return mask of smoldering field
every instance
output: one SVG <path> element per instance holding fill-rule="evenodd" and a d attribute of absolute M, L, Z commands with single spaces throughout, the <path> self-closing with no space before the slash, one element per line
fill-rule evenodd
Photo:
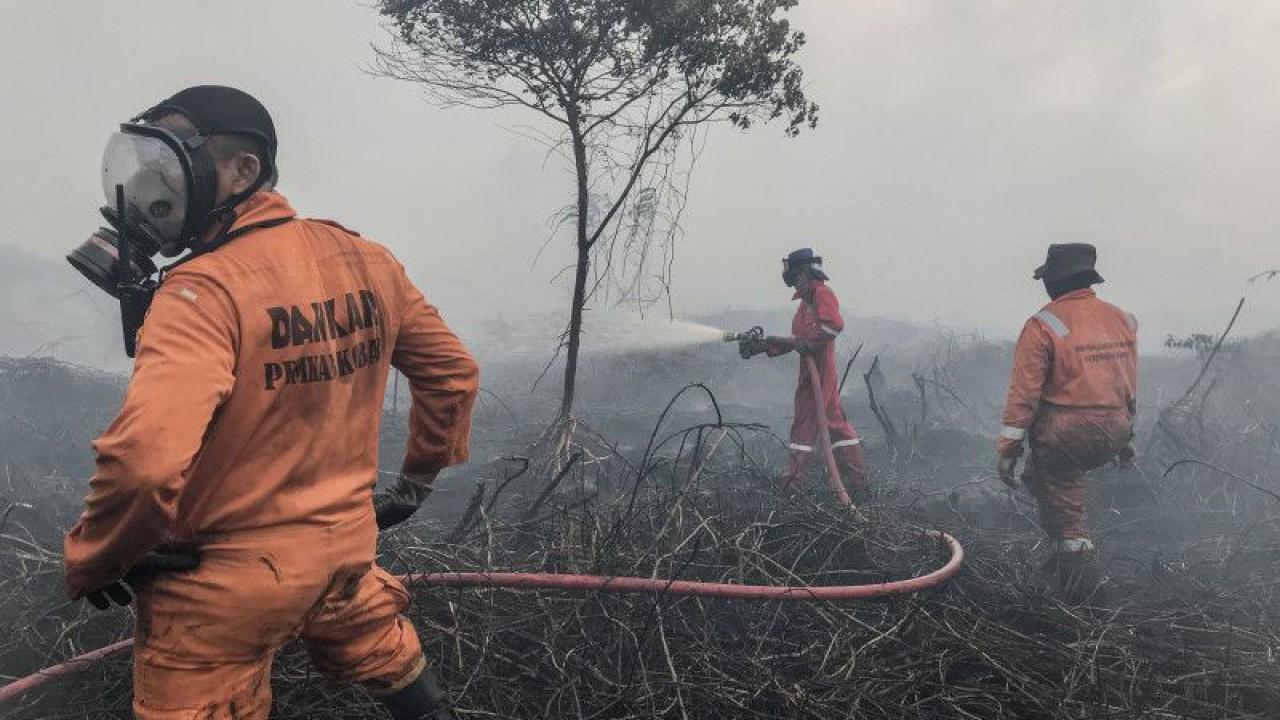
<path fill-rule="evenodd" d="M 846 584 L 909 577 L 942 565 L 946 552 L 922 536 L 925 528 L 945 529 L 963 542 L 969 557 L 959 577 L 933 593 L 856 603 L 780 603 L 539 591 L 415 589 L 413 614 L 429 655 L 466 717 L 727 718 L 1273 718 L 1280 699 L 1277 499 L 1280 443 L 1280 336 L 1261 336 L 1225 344 L 1192 394 L 1180 402 L 1206 361 L 1210 346 L 1150 355 L 1144 360 L 1137 471 L 1099 470 L 1090 484 L 1092 515 L 1106 575 L 1104 604 L 1076 609 L 1058 604 L 1037 571 L 1044 552 L 1028 496 L 1004 491 L 990 468 L 1011 344 L 874 320 L 855 320 L 839 350 L 842 365 L 863 344 L 845 385 L 844 404 L 866 439 L 877 495 L 858 517 L 839 512 L 817 476 L 801 498 L 776 494 L 796 367 L 795 358 L 741 362 L 731 346 L 695 339 L 650 347 L 636 338 L 596 341 L 583 367 L 576 455 L 567 473 L 551 479 L 537 469 L 538 440 L 555 409 L 555 374 L 530 392 L 547 355 L 503 350 L 501 327 L 479 343 L 487 385 L 476 414 L 473 463 L 444 476 L 419 517 L 382 538 L 382 562 L 395 571 L 498 569 L 696 579 L 749 584 Z M 0 675 L 9 679 L 129 635 L 129 611 L 100 613 L 60 595 L 60 535 L 77 513 L 92 459 L 89 443 L 119 405 L 124 377 L 29 357 L 0 361 L 0 626 Z M 19 718 L 129 718 L 129 662 L 120 657 L 33 693 L 4 715 Z M 290 646 L 275 665 L 275 718 L 381 718 L 369 696 L 318 677 L 298 646 Z M 404 439 L 404 388 L 383 415 L 382 468 L 394 471 Z M 728 312 L 706 322 L 739 330 L 749 318 Z M 870 411 L 870 388 L 885 421 Z"/>

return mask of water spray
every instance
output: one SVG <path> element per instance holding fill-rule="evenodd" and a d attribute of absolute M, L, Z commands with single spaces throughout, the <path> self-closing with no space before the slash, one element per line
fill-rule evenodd
<path fill-rule="evenodd" d="M 583 346 L 583 354 L 604 356 L 633 353 L 680 351 L 719 343 L 725 336 L 724 329 L 693 321 L 655 317 L 640 317 L 632 312 L 613 310 L 593 314 L 590 323 L 583 328 L 588 337 Z M 520 321 L 504 325 L 499 333 L 487 334 L 479 339 L 481 343 L 494 343 L 486 347 L 490 352 L 507 357 L 524 355 L 543 356 L 564 328 L 564 319 L 556 315 L 528 315 Z"/>

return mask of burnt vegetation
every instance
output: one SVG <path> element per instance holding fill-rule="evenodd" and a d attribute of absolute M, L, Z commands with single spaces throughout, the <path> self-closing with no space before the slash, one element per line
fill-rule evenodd
<path fill-rule="evenodd" d="M 1029 496 L 1005 491 L 989 470 L 1009 345 L 949 336 L 910 350 L 868 344 L 849 371 L 844 403 L 867 437 L 876 495 L 858 514 L 840 511 L 817 476 L 803 495 L 787 498 L 773 490 L 786 455 L 775 432 L 786 425 L 793 363 L 743 364 L 721 346 L 584 364 L 581 444 L 559 474 L 543 477 L 518 453 L 539 435 L 560 399 L 504 392 L 502 372 L 493 372 L 477 418 L 475 462 L 447 477 L 418 518 L 383 536 L 381 561 L 394 572 L 505 570 L 639 576 L 749 584 L 853 584 L 911 577 L 942 565 L 947 555 L 923 530 L 944 529 L 964 542 L 968 560 L 958 577 L 935 591 L 866 602 L 782 602 L 415 586 L 414 619 L 461 717 L 730 718 L 1264 718 L 1280 703 L 1280 667 L 1276 663 L 1280 578 L 1277 479 L 1280 338 L 1265 336 L 1237 341 L 1214 357 L 1193 347 L 1145 360 L 1137 470 L 1102 469 L 1090 479 L 1091 514 L 1105 569 L 1104 597 L 1082 608 L 1060 604 L 1037 569 L 1045 554 Z M 124 379 L 44 360 L 7 360 L 0 363 L 0 591 L 6 611 L 0 642 L 0 675 L 10 679 L 130 635 L 129 612 L 99 613 L 61 597 L 60 535 L 75 517 L 91 465 L 90 441 L 116 409 Z M 32 693 L 4 714 L 16 718 L 129 718 L 129 662 L 121 656 Z M 290 646 L 275 665 L 275 718 L 380 718 L 374 699 L 318 677 L 299 646 Z M 382 466 L 395 468 L 404 438 L 403 403 L 388 403 Z"/>

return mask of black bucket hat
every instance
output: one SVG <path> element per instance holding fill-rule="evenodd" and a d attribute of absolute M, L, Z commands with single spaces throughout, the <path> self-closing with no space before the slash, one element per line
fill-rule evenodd
<path fill-rule="evenodd" d="M 1034 271 L 1033 279 L 1056 282 L 1083 273 L 1092 273 L 1092 283 L 1105 282 L 1096 270 L 1097 251 L 1095 246 L 1087 243 L 1067 243 L 1065 244 L 1053 244 L 1049 246 L 1045 263 Z"/>

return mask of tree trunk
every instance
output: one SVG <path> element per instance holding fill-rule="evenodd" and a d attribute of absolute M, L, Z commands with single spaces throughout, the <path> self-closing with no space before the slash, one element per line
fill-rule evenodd
<path fill-rule="evenodd" d="M 568 113 L 569 126 L 573 147 L 577 183 L 576 270 L 566 345 L 566 359 L 563 390 L 559 419 L 564 420 L 572 415 L 584 306 L 585 306 L 591 246 L 589 242 L 588 214 L 588 173 L 585 140 L 581 133 L 580 118 L 572 107 Z"/>
<path fill-rule="evenodd" d="M 579 244 L 573 298 L 566 345 L 566 360 L 563 389 L 562 402 L 559 415 L 561 419 L 571 416 L 574 397 L 586 288 L 589 266 L 589 248 Z"/>

